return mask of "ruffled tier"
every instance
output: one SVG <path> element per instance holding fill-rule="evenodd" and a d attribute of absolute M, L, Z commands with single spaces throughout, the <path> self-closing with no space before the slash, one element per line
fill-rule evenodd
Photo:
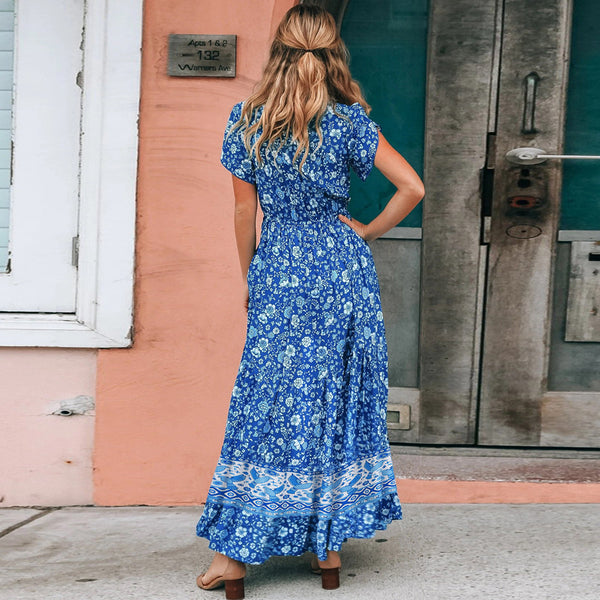
<path fill-rule="evenodd" d="M 197 536 L 208 538 L 211 549 L 248 564 L 261 564 L 272 556 L 299 556 L 306 552 L 314 552 L 321 561 L 326 559 L 328 550 L 339 551 L 343 543 L 349 538 L 372 538 L 377 530 L 385 530 L 392 520 L 403 519 L 400 501 L 396 493 L 389 493 L 376 500 L 357 504 L 342 513 L 336 513 L 326 518 L 317 514 L 307 516 L 273 515 L 252 511 L 236 506 L 225 505 L 208 501 L 196 528 Z"/>

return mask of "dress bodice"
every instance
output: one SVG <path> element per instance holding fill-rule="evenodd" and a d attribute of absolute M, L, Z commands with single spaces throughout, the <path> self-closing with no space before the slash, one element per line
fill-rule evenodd
<path fill-rule="evenodd" d="M 243 141 L 243 127 L 232 130 L 233 126 L 239 119 L 243 105 L 243 101 L 234 105 L 226 125 L 221 157 L 222 164 L 236 176 L 248 182 L 256 184 L 260 203 L 265 219 L 272 218 L 299 221 L 333 218 L 340 212 L 348 214 L 347 207 L 350 197 L 350 167 L 364 181 L 372 170 L 378 145 L 380 126 L 369 118 L 360 103 L 349 105 L 339 103 L 329 104 L 321 120 L 322 142 L 319 146 L 318 134 L 314 125 L 309 128 L 309 153 L 300 173 L 298 167 L 304 151 L 293 161 L 298 145 L 296 141 L 276 142 L 266 152 L 266 143 L 260 148 L 262 162 L 259 166 L 254 154 L 247 151 Z M 251 123 L 258 120 L 264 109 L 261 105 L 254 112 Z M 260 128 L 254 135 L 252 142 L 261 134 Z"/>

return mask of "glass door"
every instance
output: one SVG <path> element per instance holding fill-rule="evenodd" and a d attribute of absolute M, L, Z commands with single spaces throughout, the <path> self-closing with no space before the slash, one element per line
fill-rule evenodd
<path fill-rule="evenodd" d="M 600 155 L 599 115 L 594 109 L 600 102 L 600 43 L 595 31 L 600 9 L 590 0 L 548 0 L 541 4 L 516 0 L 381 0 L 375 1 L 326 2 L 340 18 L 342 36 L 350 49 L 352 73 L 362 84 L 374 118 L 388 139 L 424 176 L 427 194 L 419 208 L 387 235 L 370 243 L 379 275 L 389 351 L 389 436 L 391 441 L 433 444 L 588 447 L 600 446 L 600 328 L 598 315 L 600 268 L 600 161 L 527 158 L 522 149 L 539 149 L 539 153 Z M 358 220 L 370 221 L 394 191 L 378 172 L 366 182 L 353 181 L 351 209 Z"/>

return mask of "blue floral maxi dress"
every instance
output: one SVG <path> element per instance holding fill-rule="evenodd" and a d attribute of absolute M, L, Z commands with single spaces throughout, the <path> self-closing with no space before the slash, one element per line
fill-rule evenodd
<path fill-rule="evenodd" d="M 316 129 L 309 129 L 310 153 L 300 174 L 297 160 L 291 164 L 298 142 L 275 143 L 267 154 L 263 145 L 261 165 L 247 152 L 242 141 L 242 129 L 231 130 L 241 115 L 242 101 L 234 106 L 226 126 L 221 163 L 236 176 L 256 185 L 263 214 L 260 240 L 248 272 L 249 299 L 246 340 L 231 398 L 223 446 L 203 512 L 196 529 L 198 536 L 209 538 L 209 548 L 249 564 L 260 564 L 273 555 L 299 555 L 312 550 L 324 561 L 328 549 L 338 550 L 347 538 L 368 538 L 403 515 L 395 483 L 386 426 L 388 359 L 378 280 L 370 247 L 352 228 L 338 219 L 340 213 L 348 216 L 350 166 L 363 181 L 372 169 L 377 148 L 379 126 L 368 117 L 361 105 L 330 104 L 321 122 L 323 142 L 319 149 Z M 261 106 L 252 118 L 260 118 Z"/>

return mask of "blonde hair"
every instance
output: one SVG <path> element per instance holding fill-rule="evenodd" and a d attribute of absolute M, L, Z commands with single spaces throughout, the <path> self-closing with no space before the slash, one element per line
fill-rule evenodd
<path fill-rule="evenodd" d="M 249 153 L 254 152 L 258 163 L 263 163 L 259 151 L 264 142 L 268 141 L 267 152 L 276 140 L 286 141 L 290 136 L 299 143 L 292 161 L 304 150 L 304 154 L 299 166 L 300 173 L 309 152 L 308 125 L 314 120 L 321 146 L 323 139 L 320 123 L 330 101 L 347 104 L 360 103 L 368 114 L 371 109 L 364 98 L 359 84 L 351 76 L 348 64 L 349 53 L 337 30 L 333 16 L 323 8 L 315 5 L 299 4 L 288 10 L 277 28 L 263 74 L 254 91 L 244 103 L 239 121 L 233 129 L 246 125 L 244 143 Z M 264 106 L 262 114 L 257 122 L 249 126 L 253 112 L 260 106 Z M 262 132 L 251 146 L 250 139 L 261 127 Z"/>

